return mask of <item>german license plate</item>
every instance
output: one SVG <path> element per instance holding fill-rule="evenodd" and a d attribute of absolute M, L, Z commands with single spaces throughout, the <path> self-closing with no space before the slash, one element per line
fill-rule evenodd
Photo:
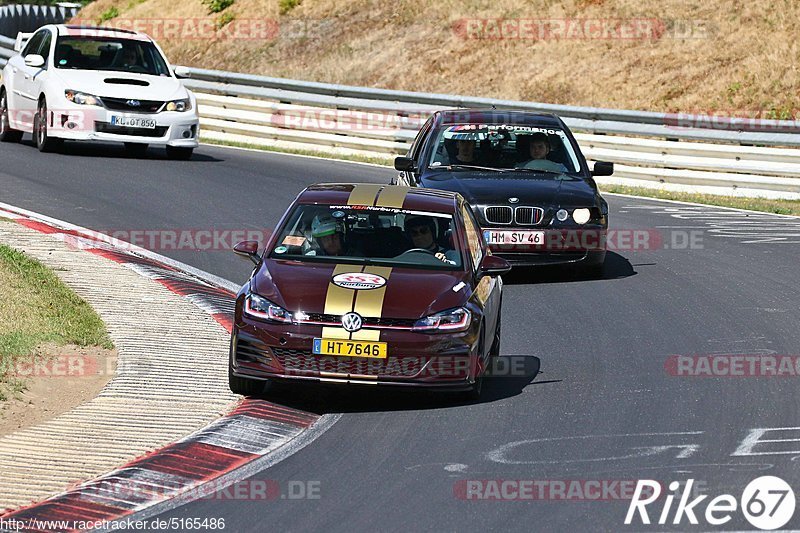
<path fill-rule="evenodd" d="M 156 125 L 156 120 L 149 118 L 135 117 L 115 115 L 111 115 L 111 124 L 115 126 L 148 129 L 155 129 Z"/>
<path fill-rule="evenodd" d="M 520 231 L 510 230 L 485 230 L 483 232 L 484 238 L 487 244 L 510 244 L 539 245 L 544 244 L 545 238 L 545 232 L 541 231 L 519 230 Z"/>
<path fill-rule="evenodd" d="M 335 339 L 315 338 L 313 341 L 313 353 L 319 355 L 330 355 L 352 357 L 358 357 L 377 358 L 382 359 L 387 357 L 387 343 L 383 342 L 357 341 L 351 340 Z"/>

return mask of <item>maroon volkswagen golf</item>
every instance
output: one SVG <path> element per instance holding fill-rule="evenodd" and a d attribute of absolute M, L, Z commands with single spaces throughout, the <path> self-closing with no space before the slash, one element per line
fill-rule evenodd
<path fill-rule="evenodd" d="M 307 380 L 339 383 L 421 387 L 464 391 L 473 398 L 479 396 L 484 373 L 500 348 L 501 275 L 510 269 L 508 262 L 488 252 L 471 209 L 458 193 L 378 184 L 319 184 L 303 190 L 287 211 L 261 254 L 256 241 L 238 243 L 235 252 L 250 257 L 257 266 L 237 297 L 229 364 L 229 381 L 232 392 L 248 395 L 261 393 L 269 380 Z"/>

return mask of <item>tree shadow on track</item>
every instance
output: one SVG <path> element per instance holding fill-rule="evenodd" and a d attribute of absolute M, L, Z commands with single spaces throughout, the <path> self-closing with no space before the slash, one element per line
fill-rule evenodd
<path fill-rule="evenodd" d="M 120 143 L 84 142 L 75 142 L 65 141 L 63 145 L 55 155 L 73 156 L 99 158 L 108 158 L 150 161 L 173 161 L 167 158 L 165 149 L 161 147 L 149 147 L 144 154 L 137 154 L 130 152 Z M 195 152 L 187 162 L 220 162 L 224 160 L 211 156 Z M 35 150 L 35 146 L 31 140 L 21 142 Z M 174 161 L 178 164 L 183 161 Z"/>
<path fill-rule="evenodd" d="M 515 356 L 505 355 L 498 358 L 498 363 L 494 365 L 492 374 L 484 379 L 481 400 L 467 400 L 462 393 L 408 388 L 403 389 L 363 385 L 306 384 L 273 383 L 261 398 L 279 404 L 320 414 L 339 413 L 382 412 L 441 409 L 490 403 L 519 395 L 530 385 L 557 383 L 553 380 L 536 382 L 535 378 L 539 374 L 540 362 L 539 357 L 528 355 Z"/>
<path fill-rule="evenodd" d="M 516 266 L 507 274 L 503 276 L 503 282 L 513 285 L 527 284 L 560 283 L 595 281 L 622 279 L 636 275 L 637 273 L 628 259 L 614 252 L 607 252 L 602 276 L 597 276 L 581 271 L 580 267 L 574 267 L 570 265 L 549 265 L 525 267 Z"/>

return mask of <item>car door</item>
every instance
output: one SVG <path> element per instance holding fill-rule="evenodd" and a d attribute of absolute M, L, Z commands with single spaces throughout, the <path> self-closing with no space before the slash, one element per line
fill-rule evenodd
<path fill-rule="evenodd" d="M 12 71 L 14 78 L 13 83 L 14 107 L 16 111 L 15 119 L 26 129 L 31 129 L 36 108 L 38 93 L 34 93 L 34 76 L 41 71 L 41 67 L 31 67 L 25 64 L 24 58 L 29 55 L 39 53 L 46 37 L 50 32 L 44 28 L 34 34 L 23 49 L 19 56 L 16 56 Z"/>
<path fill-rule="evenodd" d="M 29 94 L 33 96 L 32 100 L 34 112 L 37 106 L 39 95 L 43 93 L 45 85 L 49 76 L 50 57 L 53 40 L 53 34 L 49 31 L 47 31 L 38 49 L 35 53 L 42 56 L 45 60 L 44 66 L 32 68 L 32 74 L 29 80 L 27 80 L 29 84 L 28 89 Z"/>
<path fill-rule="evenodd" d="M 415 168 L 419 169 L 420 162 L 419 160 L 421 149 L 426 143 L 427 137 L 431 130 L 435 116 L 431 116 L 425 123 L 420 130 L 415 138 L 407 155 L 415 162 Z M 396 184 L 414 187 L 418 185 L 418 181 L 417 177 L 419 172 L 406 171 L 402 171 L 396 180 Z"/>
<path fill-rule="evenodd" d="M 479 268 L 483 257 L 487 253 L 479 227 L 469 206 L 465 203 L 461 203 L 460 210 L 463 223 L 465 227 L 467 251 L 472 264 L 473 272 L 476 280 L 474 294 L 477 303 L 483 308 L 487 349 L 491 343 L 498 323 L 502 282 L 499 277 L 485 275 L 479 276 Z"/>

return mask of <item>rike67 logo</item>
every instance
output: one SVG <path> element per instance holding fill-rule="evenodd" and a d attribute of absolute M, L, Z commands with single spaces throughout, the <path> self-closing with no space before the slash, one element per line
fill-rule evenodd
<path fill-rule="evenodd" d="M 773 476 L 762 476 L 750 482 L 744 490 L 739 501 L 731 494 L 723 494 L 705 502 L 709 495 L 700 495 L 690 500 L 695 480 L 689 479 L 683 486 L 683 490 L 678 494 L 681 484 L 677 481 L 671 482 L 668 487 L 670 493 L 666 494 L 661 505 L 662 485 L 655 480 L 639 480 L 625 518 L 625 525 L 633 524 L 637 515 L 642 524 L 652 524 L 648 509 L 657 513 L 656 523 L 660 525 L 680 525 L 685 518 L 689 524 L 699 525 L 698 516 L 705 519 L 705 523 L 714 526 L 723 525 L 731 521 L 738 508 L 752 526 L 761 530 L 774 530 L 782 527 L 790 521 L 794 514 L 796 503 L 795 495 L 790 485 L 780 478 Z M 677 498 L 678 502 L 673 511 L 673 503 Z"/>

